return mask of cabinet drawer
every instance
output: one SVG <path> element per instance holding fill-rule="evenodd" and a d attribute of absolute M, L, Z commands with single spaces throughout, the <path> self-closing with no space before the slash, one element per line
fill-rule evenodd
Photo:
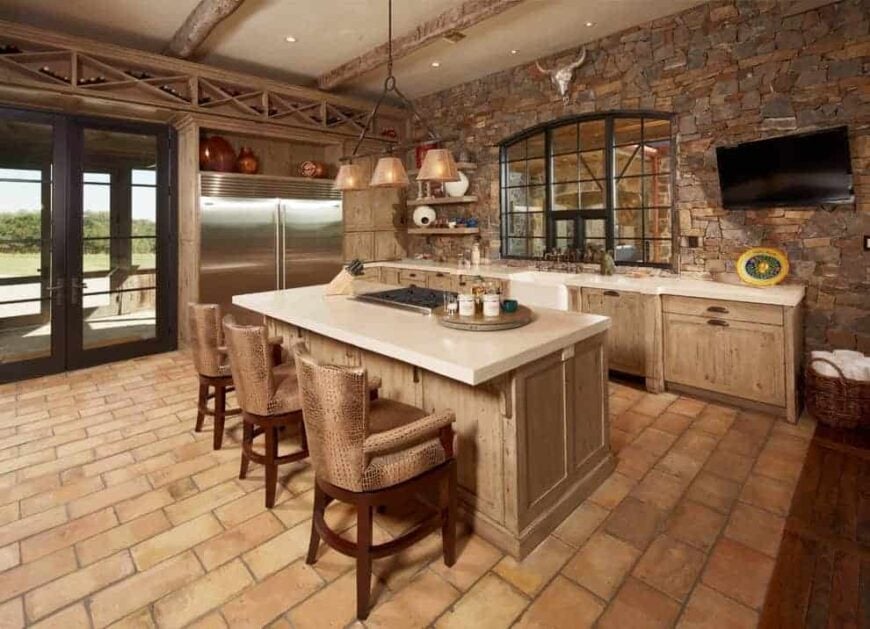
<path fill-rule="evenodd" d="M 412 285 L 422 287 L 427 287 L 428 285 L 427 278 L 428 280 L 428 272 L 414 270 L 402 269 L 400 271 L 399 278 L 401 285 Z"/>
<path fill-rule="evenodd" d="M 448 291 L 456 291 L 455 285 L 456 283 L 453 275 L 441 272 L 434 272 L 429 274 L 428 281 L 428 287 L 434 289 Z"/>
<path fill-rule="evenodd" d="M 783 314 L 781 306 L 721 300 L 665 295 L 663 299 L 663 310 L 667 313 L 709 317 L 721 319 L 783 326 Z"/>
<path fill-rule="evenodd" d="M 398 269 L 389 267 L 380 267 L 380 279 L 381 283 L 392 285 L 400 285 L 400 279 L 399 277 L 400 273 Z"/>
<path fill-rule="evenodd" d="M 378 267 L 366 267 L 360 275 L 355 278 L 356 279 L 365 281 L 378 282 L 380 281 L 380 273 L 381 269 Z"/>

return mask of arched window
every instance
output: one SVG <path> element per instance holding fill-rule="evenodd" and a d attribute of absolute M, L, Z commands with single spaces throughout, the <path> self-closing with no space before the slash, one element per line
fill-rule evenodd
<path fill-rule="evenodd" d="M 671 267 L 674 244 L 673 214 L 674 140 L 670 114 L 651 112 L 614 112 L 561 119 L 526 130 L 501 143 L 501 251 L 504 258 L 542 258 L 547 250 L 586 250 L 588 245 L 613 251 L 617 264 Z"/>

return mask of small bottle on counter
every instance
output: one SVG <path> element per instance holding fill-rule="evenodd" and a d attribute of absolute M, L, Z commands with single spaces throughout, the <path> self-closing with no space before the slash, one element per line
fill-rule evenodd
<path fill-rule="evenodd" d="M 471 257 L 471 262 L 472 266 L 479 266 L 481 263 L 481 246 L 479 240 L 477 240 L 472 244 Z"/>

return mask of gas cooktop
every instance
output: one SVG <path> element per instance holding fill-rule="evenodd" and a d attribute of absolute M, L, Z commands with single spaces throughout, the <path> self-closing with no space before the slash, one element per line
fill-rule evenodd
<path fill-rule="evenodd" d="M 357 300 L 429 314 L 436 308 L 444 304 L 444 295 L 450 291 L 437 290 L 412 286 L 411 287 L 366 293 L 356 295 Z"/>

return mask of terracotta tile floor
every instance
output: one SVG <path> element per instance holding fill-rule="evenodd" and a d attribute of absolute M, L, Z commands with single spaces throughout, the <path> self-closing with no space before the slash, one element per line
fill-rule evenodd
<path fill-rule="evenodd" d="M 327 550 L 313 568 L 304 564 L 310 524 L 312 475 L 306 463 L 283 467 L 277 507 L 269 512 L 263 506 L 262 469 L 254 465 L 247 481 L 238 480 L 240 429 L 233 421 L 222 451 L 212 452 L 210 431 L 194 434 L 196 378 L 184 353 L 170 353 L 0 387 L 0 627 L 203 626 L 344 627 L 354 622 L 354 577 L 352 560 Z M 583 627 L 743 627 L 757 624 L 785 528 L 785 519 L 814 428 L 807 420 L 794 427 L 769 417 L 668 394 L 654 395 L 617 383 L 611 385 L 612 441 L 619 460 L 617 471 L 523 562 L 514 561 L 477 536 L 463 535 L 457 565 L 447 570 L 440 560 L 440 538 L 432 535 L 397 557 L 376 561 L 373 588 L 376 603 L 366 627 Z M 412 510 L 380 516 L 375 535 L 382 540 L 401 533 L 415 518 Z M 353 516 L 339 505 L 328 511 L 330 523 L 355 535 Z"/>

